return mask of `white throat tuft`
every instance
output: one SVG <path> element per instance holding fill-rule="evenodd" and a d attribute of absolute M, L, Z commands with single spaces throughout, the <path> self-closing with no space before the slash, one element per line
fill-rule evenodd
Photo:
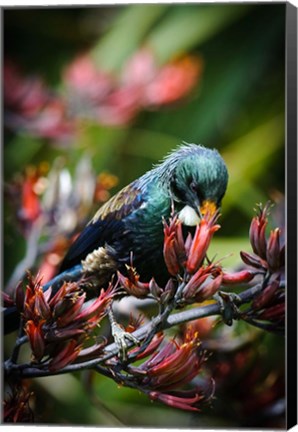
<path fill-rule="evenodd" d="M 200 223 L 200 219 L 199 217 L 193 208 L 187 205 L 185 205 L 178 215 L 179 220 L 185 225 L 188 226 L 194 226 Z"/>

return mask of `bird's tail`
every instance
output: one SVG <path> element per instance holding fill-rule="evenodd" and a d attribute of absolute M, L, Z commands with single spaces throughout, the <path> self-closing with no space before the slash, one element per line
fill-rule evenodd
<path fill-rule="evenodd" d="M 52 286 L 52 295 L 54 295 L 65 281 L 76 281 L 80 279 L 83 274 L 82 266 L 83 265 L 79 264 L 59 274 L 43 286 L 43 292 L 47 291 Z M 20 324 L 20 314 L 15 306 L 10 306 L 12 307 L 5 308 L 3 312 L 3 326 L 4 334 L 8 334 L 18 329 Z"/>

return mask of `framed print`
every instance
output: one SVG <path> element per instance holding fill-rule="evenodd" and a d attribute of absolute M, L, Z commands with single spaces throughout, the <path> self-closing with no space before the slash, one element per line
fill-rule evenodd
<path fill-rule="evenodd" d="M 2 7 L 3 40 L 2 87 L 3 262 L 2 295 L 2 422 L 6 425 L 28 425 L 204 429 L 287 429 L 297 424 L 297 80 L 297 9 L 289 3 L 142 3 L 23 7 Z"/>

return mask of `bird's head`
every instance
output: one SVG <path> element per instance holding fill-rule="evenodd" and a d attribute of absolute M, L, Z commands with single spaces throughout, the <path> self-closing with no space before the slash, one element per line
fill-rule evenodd
<path fill-rule="evenodd" d="M 169 165 L 170 174 L 168 178 L 170 194 L 172 199 L 181 209 L 179 216 L 183 223 L 187 225 L 196 225 L 201 217 L 208 212 L 212 214 L 219 208 L 227 187 L 228 177 L 227 169 L 224 161 L 217 151 L 193 144 L 189 144 L 181 147 L 179 150 L 172 154 L 172 170 Z"/>

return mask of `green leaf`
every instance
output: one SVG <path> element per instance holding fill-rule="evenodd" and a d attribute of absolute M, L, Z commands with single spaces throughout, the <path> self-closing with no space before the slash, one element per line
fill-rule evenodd
<path fill-rule="evenodd" d="M 228 167 L 229 173 L 229 181 L 228 192 L 224 200 L 224 205 L 225 211 L 231 206 L 242 206 L 246 203 L 251 209 L 255 202 L 249 202 L 248 197 L 251 190 L 250 182 L 252 183 L 259 177 L 266 173 L 264 169 L 267 161 L 282 145 L 284 141 L 284 114 L 282 113 L 259 126 L 226 147 L 222 153 Z M 284 160 L 280 162 L 284 165 Z"/>
<path fill-rule="evenodd" d="M 5 145 L 4 150 L 4 169 L 5 177 L 10 177 L 14 172 L 23 170 L 27 164 L 32 163 L 32 159 L 37 155 L 44 145 L 44 142 L 41 140 L 27 135 L 23 135 L 19 134 L 21 135 L 17 135 Z"/>
<path fill-rule="evenodd" d="M 110 30 L 99 41 L 92 50 L 92 55 L 96 64 L 103 70 L 110 71 L 117 71 L 123 63 L 138 47 L 142 42 L 147 33 L 156 22 L 168 9 L 170 5 L 135 5 L 131 6 L 126 6 L 114 22 Z"/>
<path fill-rule="evenodd" d="M 181 137 L 181 139 L 191 142 L 195 142 L 210 146 L 222 147 L 227 134 L 237 131 L 239 137 L 243 132 L 243 125 L 237 126 L 242 117 L 245 122 L 244 126 L 252 128 L 268 115 L 273 115 L 280 112 L 283 108 L 283 98 L 284 84 L 283 77 L 279 75 L 277 81 L 270 85 L 265 85 L 275 74 L 275 69 L 281 70 L 279 60 L 284 27 L 284 22 L 281 8 L 280 15 L 267 13 L 272 26 L 264 32 L 263 16 L 258 13 L 253 13 L 235 23 L 211 41 L 202 44 L 199 51 L 203 58 L 205 66 L 202 77 L 197 88 L 193 93 L 191 100 L 180 106 L 168 108 L 151 115 L 147 122 L 147 127 Z M 235 34 L 239 35 L 241 43 L 235 44 Z M 253 21 L 254 27 L 250 28 Z"/>
<path fill-rule="evenodd" d="M 165 62 L 173 57 L 193 48 L 198 46 L 230 24 L 235 20 L 246 13 L 251 6 L 243 5 L 201 5 L 196 5 L 178 6 L 172 7 L 170 12 L 151 33 L 147 40 L 147 45 L 152 48 L 155 54 L 160 62 Z"/>

